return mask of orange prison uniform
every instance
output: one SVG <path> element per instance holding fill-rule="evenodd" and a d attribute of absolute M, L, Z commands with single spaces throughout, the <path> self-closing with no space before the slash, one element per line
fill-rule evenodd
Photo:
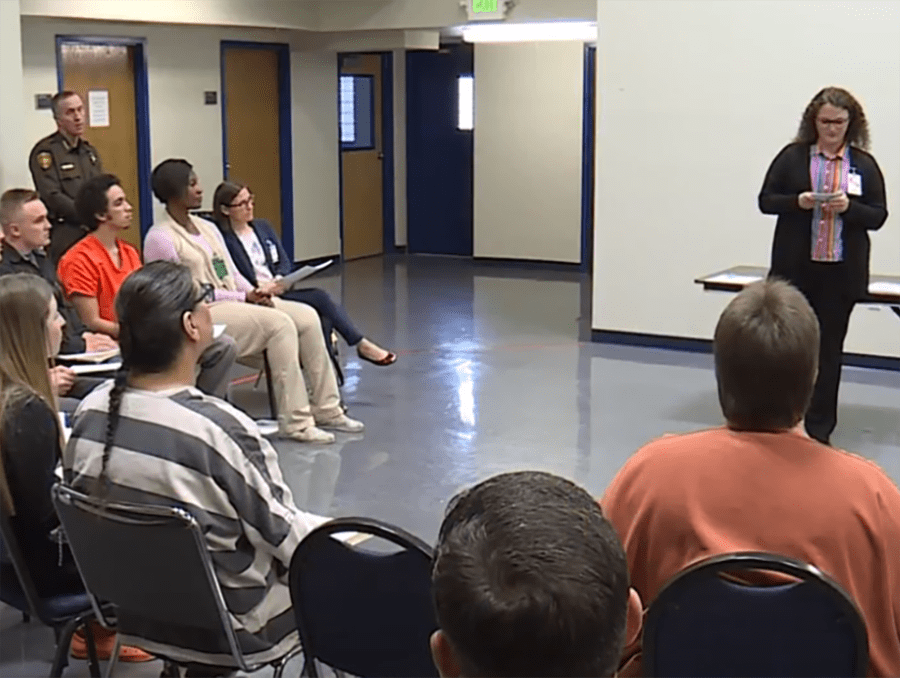
<path fill-rule="evenodd" d="M 900 490 L 874 462 L 825 446 L 797 432 L 757 433 L 720 428 L 676 436 L 667 436 L 647 444 L 628 460 L 607 489 L 601 505 L 625 546 L 633 585 L 648 608 L 665 582 L 693 562 L 710 556 L 737 551 L 765 551 L 786 555 L 815 565 L 839 583 L 857 603 L 865 619 L 869 637 L 870 676 L 900 676 Z M 625 650 L 622 675 L 640 675 L 639 642 Z"/>
<path fill-rule="evenodd" d="M 133 246 L 121 240 L 116 240 L 122 265 L 118 267 L 105 247 L 91 233 L 70 248 L 63 256 L 58 266 L 58 277 L 69 299 L 75 294 L 97 298 L 100 318 L 107 321 L 117 322 L 114 306 L 115 295 L 125 279 L 142 265 L 139 253 Z"/>

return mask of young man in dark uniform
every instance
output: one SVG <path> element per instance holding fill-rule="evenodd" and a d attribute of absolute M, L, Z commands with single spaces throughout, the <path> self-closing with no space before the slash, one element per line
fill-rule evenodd
<path fill-rule="evenodd" d="M 78 94 L 70 91 L 62 91 L 52 98 L 52 111 L 58 128 L 56 132 L 39 141 L 31 151 L 29 165 L 35 187 L 49 212 L 52 229 L 49 254 L 54 263 L 58 262 L 64 252 L 86 234 L 76 214 L 74 201 L 79 190 L 86 181 L 103 173 L 102 163 L 97 149 L 83 138 L 86 125 L 86 116 L 83 102 Z"/>

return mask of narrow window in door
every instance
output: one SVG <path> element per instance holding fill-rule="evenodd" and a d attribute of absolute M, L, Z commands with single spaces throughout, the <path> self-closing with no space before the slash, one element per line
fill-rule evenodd
<path fill-rule="evenodd" d="M 373 77 L 368 75 L 340 75 L 339 102 L 340 140 L 342 150 L 368 150 L 374 148 L 374 100 Z"/>
<path fill-rule="evenodd" d="M 470 131 L 474 129 L 474 117 L 475 113 L 474 92 L 474 77 L 471 75 L 458 76 L 458 129 L 464 131 Z"/>

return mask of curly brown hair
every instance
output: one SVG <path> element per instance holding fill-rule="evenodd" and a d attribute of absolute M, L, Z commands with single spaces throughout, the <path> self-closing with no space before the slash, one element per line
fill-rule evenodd
<path fill-rule="evenodd" d="M 812 144 L 817 141 L 818 135 L 815 121 L 818 114 L 823 105 L 828 104 L 847 110 L 849 114 L 849 125 L 844 139 L 852 145 L 867 151 L 870 141 L 868 123 L 862 106 L 847 90 L 836 87 L 826 87 L 816 94 L 805 109 L 794 142 Z"/>

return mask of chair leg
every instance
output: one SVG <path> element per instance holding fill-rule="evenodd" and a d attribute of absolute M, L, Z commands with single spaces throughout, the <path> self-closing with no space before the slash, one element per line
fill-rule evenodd
<path fill-rule="evenodd" d="M 31 618 L 29 613 L 23 611 L 22 614 L 22 619 L 23 623 L 29 623 Z"/>
<path fill-rule="evenodd" d="M 55 627 L 54 631 L 56 638 L 56 648 L 53 661 L 51 667 L 50 678 L 59 678 L 68 663 L 68 656 L 72 637 L 77 628 L 85 622 L 79 616 L 70 620 L 61 628 Z"/>
<path fill-rule="evenodd" d="M 302 654 L 302 647 L 296 647 L 295 649 L 289 652 L 277 662 L 274 665 L 275 669 L 273 678 L 281 678 L 287 664 L 294 658 Z"/>
<path fill-rule="evenodd" d="M 90 675 L 94 678 L 101 678 L 101 674 L 95 639 L 87 622 L 95 617 L 92 612 L 85 621 L 85 636 L 88 652 L 88 664 Z"/>
<path fill-rule="evenodd" d="M 263 362 L 270 413 L 270 418 L 276 421 L 278 420 L 278 416 L 275 398 L 273 389 L 271 368 L 268 358 L 267 351 L 263 351 Z"/>
<path fill-rule="evenodd" d="M 112 676 L 118 660 L 121 644 L 121 639 L 118 633 L 116 635 L 116 641 L 111 655 L 107 663 L 106 670 L 104 674 L 104 678 L 111 678 Z"/>

